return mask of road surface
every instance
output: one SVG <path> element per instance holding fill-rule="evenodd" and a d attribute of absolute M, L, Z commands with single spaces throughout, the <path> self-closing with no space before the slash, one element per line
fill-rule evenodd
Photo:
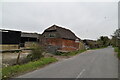
<path fill-rule="evenodd" d="M 107 48 L 94 50 L 90 50 L 82 53 L 71 58 L 63 60 L 53 64 L 47 66 L 38 70 L 36 70 L 32 72 L 22 75 L 16 78 L 77 78 L 75 79 L 80 78 L 118 78 L 118 60 L 114 53 L 114 49 L 110 47 Z"/>

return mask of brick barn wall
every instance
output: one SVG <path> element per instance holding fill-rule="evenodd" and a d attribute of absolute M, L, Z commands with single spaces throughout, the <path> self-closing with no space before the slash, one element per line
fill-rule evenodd
<path fill-rule="evenodd" d="M 59 49 L 57 50 L 70 51 L 74 51 L 79 49 L 79 43 L 77 43 L 73 40 L 70 40 L 58 38 L 46 38 L 48 39 L 44 39 L 43 38 L 42 43 L 47 46 L 48 45 L 55 46 Z"/>
<path fill-rule="evenodd" d="M 73 40 L 70 40 L 62 39 L 62 50 L 69 51 L 74 51 L 79 49 L 79 43 L 77 43 Z"/>
<path fill-rule="evenodd" d="M 60 43 L 62 43 L 62 39 L 56 38 L 47 38 L 49 39 L 45 39 L 44 44 L 47 45 L 57 46 L 61 48 L 62 44 Z"/>

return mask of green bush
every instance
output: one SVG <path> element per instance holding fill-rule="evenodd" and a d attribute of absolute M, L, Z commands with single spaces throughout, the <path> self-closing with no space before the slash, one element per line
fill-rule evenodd
<path fill-rule="evenodd" d="M 47 57 L 49 58 L 42 58 L 39 60 L 32 62 L 30 62 L 26 64 L 21 65 L 9 66 L 2 69 L 2 77 L 3 79 L 8 78 L 20 73 L 28 71 L 31 71 L 38 68 L 50 63 L 58 61 L 56 60 L 58 59 L 51 57 Z"/>
<path fill-rule="evenodd" d="M 68 52 L 60 52 L 58 51 L 54 54 L 56 55 L 63 56 L 67 56 Z"/>
<path fill-rule="evenodd" d="M 61 55 L 65 53 L 62 52 L 58 52 L 58 51 L 54 54 L 57 55 Z"/>
<path fill-rule="evenodd" d="M 30 54 L 26 57 L 31 60 L 31 61 L 39 59 L 43 57 L 44 57 L 43 52 L 45 51 L 44 48 L 38 45 L 36 47 L 35 45 L 32 49 L 31 54 Z"/>
<path fill-rule="evenodd" d="M 114 47 L 114 51 L 117 52 L 118 52 L 118 47 Z"/>

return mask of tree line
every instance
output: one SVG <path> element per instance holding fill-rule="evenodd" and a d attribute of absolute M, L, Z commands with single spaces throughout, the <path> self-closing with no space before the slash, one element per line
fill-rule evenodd
<path fill-rule="evenodd" d="M 112 46 L 115 47 L 119 47 L 120 50 L 120 29 L 116 29 L 116 30 L 113 35 L 110 36 L 113 38 L 109 39 L 111 38 L 108 38 L 108 36 L 101 36 L 99 37 L 101 38 L 97 39 L 97 43 L 102 47 Z"/>

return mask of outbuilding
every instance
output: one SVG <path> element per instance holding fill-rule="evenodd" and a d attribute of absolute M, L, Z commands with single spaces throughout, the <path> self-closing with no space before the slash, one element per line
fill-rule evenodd
<path fill-rule="evenodd" d="M 56 26 L 58 25 L 54 25 L 50 27 L 45 30 L 42 34 L 40 40 L 40 44 L 44 46 L 45 46 L 48 51 L 49 52 L 53 52 L 53 53 L 57 51 L 64 52 L 74 51 L 79 50 L 79 45 L 80 39 L 70 30 L 62 27 Z"/>
<path fill-rule="evenodd" d="M 21 35 L 20 46 L 26 48 L 32 47 L 32 46 L 36 45 L 39 41 L 40 34 L 36 33 L 32 33 L 22 32 Z"/>
<path fill-rule="evenodd" d="M 0 45 L 1 51 L 4 50 L 8 50 L 19 49 L 20 40 L 21 36 L 21 31 L 17 31 L 11 30 L 0 29 L 0 33 L 1 39 L 3 41 L 0 41 Z"/>

